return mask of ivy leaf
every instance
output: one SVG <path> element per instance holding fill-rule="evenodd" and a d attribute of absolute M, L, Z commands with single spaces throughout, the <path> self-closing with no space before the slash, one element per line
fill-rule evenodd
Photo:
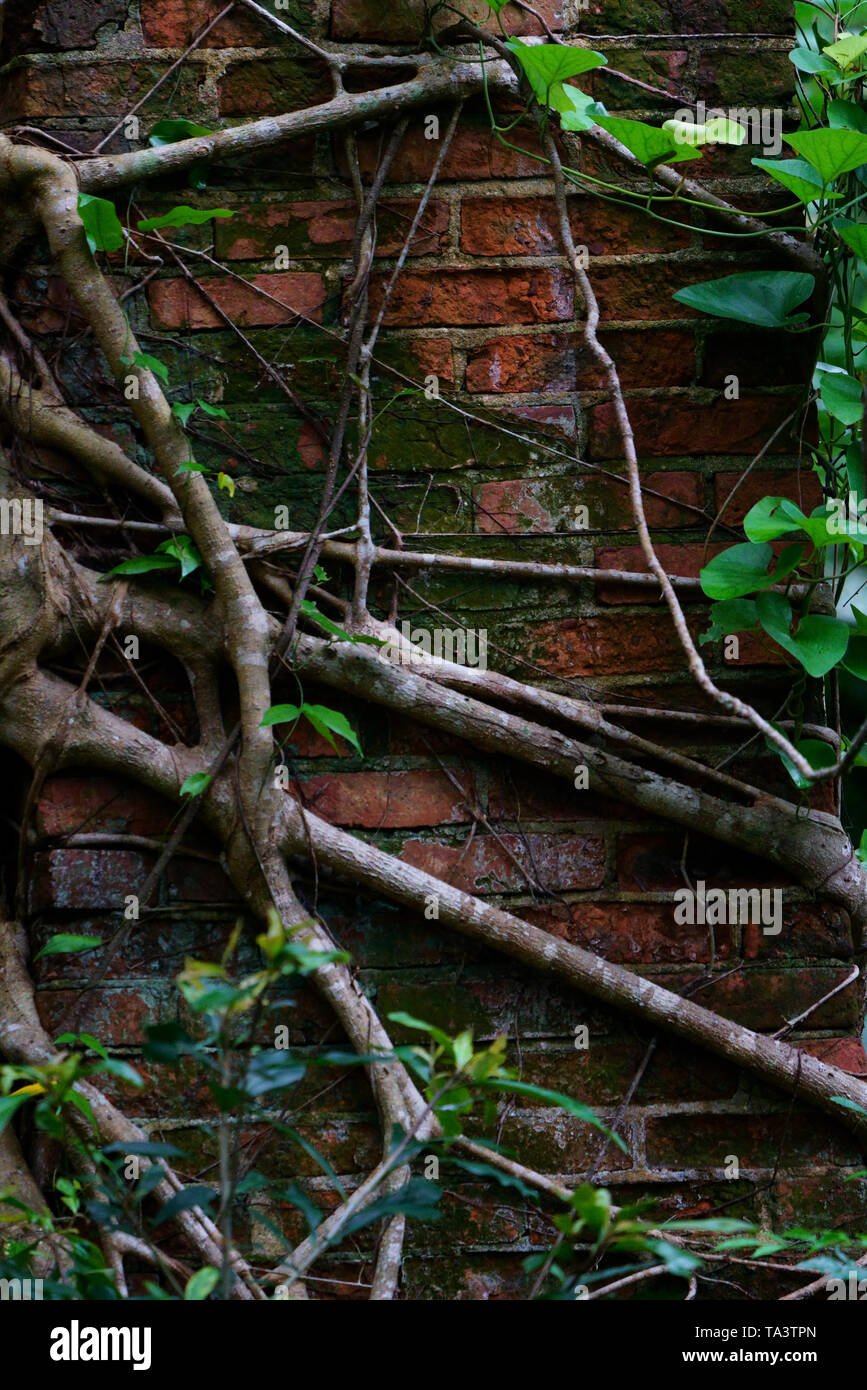
<path fill-rule="evenodd" d="M 103 944 L 102 939 L 91 936 L 61 933 L 52 936 L 46 944 L 33 959 L 37 960 L 47 955 L 73 953 L 81 953 L 95 949 Z"/>
<path fill-rule="evenodd" d="M 623 145 L 643 164 L 649 169 L 660 163 L 673 163 L 701 158 L 699 151 L 686 144 L 677 144 L 669 131 L 642 122 L 621 117 L 599 116 L 596 122 Z"/>
<path fill-rule="evenodd" d="M 841 423 L 848 426 L 856 424 L 861 420 L 864 407 L 862 383 L 845 372 L 818 371 L 817 378 L 821 394 L 821 402 L 828 413 Z"/>
<path fill-rule="evenodd" d="M 509 39 L 505 46 L 516 56 L 537 99 L 542 106 L 551 105 L 551 90 L 569 78 L 606 64 L 607 60 L 603 55 L 590 50 L 558 44 L 525 45 L 520 39 Z"/>
<path fill-rule="evenodd" d="M 834 220 L 834 227 L 841 239 L 863 260 L 867 261 L 867 224 L 860 224 L 841 217 Z"/>
<path fill-rule="evenodd" d="M 346 740 L 363 756 L 362 748 L 354 731 L 345 716 L 338 711 L 319 705 L 310 705 L 305 703 L 302 707 L 302 713 L 316 731 L 337 751 L 337 746 L 331 733 L 334 733 Z"/>
<path fill-rule="evenodd" d="M 765 588 L 774 582 L 768 570 L 774 555 L 769 544 L 748 543 L 731 546 L 712 559 L 700 572 L 701 587 L 708 597 L 721 600 L 740 597 Z"/>
<path fill-rule="evenodd" d="M 228 218 L 234 216 L 234 211 L 225 208 L 207 209 L 198 209 L 185 205 L 178 205 L 165 214 L 138 221 L 137 227 L 142 233 L 165 227 L 180 227 L 186 225 L 200 225 L 214 218 Z"/>
<path fill-rule="evenodd" d="M 105 582 L 116 576 L 141 574 L 156 570 L 174 569 L 175 563 L 170 556 L 153 554 L 148 556 L 139 556 L 123 562 L 101 576 L 98 582 Z"/>
<path fill-rule="evenodd" d="M 591 128 L 598 118 L 607 115 L 605 107 L 587 94 L 572 85 L 564 85 L 559 89 L 562 100 L 559 105 L 561 128 L 570 131 L 583 131 Z"/>
<path fill-rule="evenodd" d="M 210 775 L 206 773 L 195 773 L 186 778 L 180 789 L 180 795 L 195 797 L 200 795 L 205 791 L 212 780 Z"/>
<path fill-rule="evenodd" d="M 184 1291 L 184 1301 L 202 1301 L 206 1299 L 219 1282 L 220 1273 L 215 1267 L 207 1266 L 199 1270 L 187 1281 Z"/>
<path fill-rule="evenodd" d="M 173 404 L 171 408 L 171 412 L 180 423 L 182 428 L 186 428 L 187 423 L 196 410 L 196 402 L 179 402 Z"/>
<path fill-rule="evenodd" d="M 817 201 L 823 196 L 823 185 L 820 177 L 811 164 L 802 159 L 769 160 L 756 157 L 751 160 L 753 165 L 764 170 L 806 204 Z M 837 191 L 824 193 L 825 199 L 839 199 L 843 194 Z"/>
<path fill-rule="evenodd" d="M 679 290 L 672 297 L 677 301 L 711 315 L 772 328 L 787 327 L 804 321 L 806 314 L 791 315 L 794 308 L 809 298 L 815 288 L 815 279 L 811 274 L 787 271 L 759 271 L 739 273 Z"/>
<path fill-rule="evenodd" d="M 766 632 L 802 665 L 807 674 L 815 678 L 821 678 L 840 662 L 845 654 L 851 630 L 846 623 L 834 617 L 809 614 L 802 619 L 794 636 L 790 634 L 793 610 L 784 594 L 773 592 L 759 593 L 756 601 L 759 621 Z"/>
<path fill-rule="evenodd" d="M 796 47 L 789 54 L 789 61 L 800 71 L 817 76 L 826 75 L 836 75 L 836 69 L 833 63 L 826 57 L 812 49 L 804 47 Z M 828 52 L 827 48 L 824 53 Z"/>
<path fill-rule="evenodd" d="M 796 504 L 785 498 L 772 496 L 763 498 L 751 508 L 743 522 L 743 529 L 749 541 L 756 543 L 770 541 L 803 528 L 803 524 L 807 519 Z"/>
<path fill-rule="evenodd" d="M 758 626 L 758 619 L 754 600 L 743 598 L 734 598 L 720 601 L 713 604 L 710 611 L 711 627 L 699 637 L 699 645 L 718 640 L 739 632 L 748 631 Z"/>
<path fill-rule="evenodd" d="M 165 364 L 151 355 L 137 350 L 133 354 L 132 358 L 121 358 L 123 362 L 138 366 L 143 369 L 148 370 L 165 383 L 169 381 L 169 372 Z"/>
<path fill-rule="evenodd" d="M 269 708 L 265 713 L 259 727 L 267 727 L 286 722 L 293 722 L 301 715 L 301 706 L 290 704 L 281 704 Z"/>
<path fill-rule="evenodd" d="M 823 53 L 833 60 L 842 70 L 846 71 L 855 65 L 860 57 L 867 51 L 867 35 L 860 35 L 848 34 L 823 49 Z"/>
<path fill-rule="evenodd" d="M 84 227 L 91 252 L 114 252 L 124 245 L 124 231 L 113 203 L 103 198 L 87 194 L 78 194 L 78 211 Z"/>
<path fill-rule="evenodd" d="M 867 134 L 847 129 L 825 127 L 817 130 L 801 131 L 783 137 L 792 147 L 816 169 L 825 185 L 830 185 L 838 178 L 867 162 Z"/>

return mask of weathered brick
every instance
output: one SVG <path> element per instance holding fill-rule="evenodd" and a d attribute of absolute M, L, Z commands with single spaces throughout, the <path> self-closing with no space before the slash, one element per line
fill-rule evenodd
<path fill-rule="evenodd" d="M 559 268 L 480 270 L 475 271 L 439 270 L 435 272 L 409 271 L 400 278 L 390 299 L 384 321 L 385 325 L 415 327 L 423 323 L 449 326 L 549 322 L 571 319 L 573 308 L 573 290 L 571 278 Z M 371 281 L 371 308 L 376 313 L 382 301 L 384 281 L 377 277 Z"/>
<path fill-rule="evenodd" d="M 786 429 L 780 429 L 787 417 L 797 412 L 798 400 L 789 394 L 745 397 L 730 401 L 720 398 L 711 403 L 682 397 L 666 401 L 643 400 L 639 409 L 632 407 L 631 414 L 636 447 L 640 455 L 648 457 L 696 454 L 744 454 L 752 456 L 765 446 L 776 431 L 780 431 L 768 450 L 771 454 L 787 452 L 792 446 L 792 437 L 797 428 L 796 418 Z M 612 404 L 606 403 L 591 408 L 591 458 L 598 460 L 622 458 L 623 447 Z"/>
<path fill-rule="evenodd" d="M 390 43 L 414 43 L 424 35 L 426 26 L 426 10 L 421 0 L 391 0 L 387 12 L 377 0 L 333 0 L 331 8 L 331 34 L 335 39 L 378 41 Z M 537 19 L 513 4 L 506 4 L 500 17 L 509 35 L 541 34 L 543 30 Z M 539 0 L 533 7 L 552 29 L 559 28 L 563 21 L 564 0 Z M 493 13 L 485 0 L 468 0 L 461 12 L 477 23 L 489 28 Z M 455 23 L 455 15 L 447 11 L 433 18 L 436 31 Z"/>
<path fill-rule="evenodd" d="M 357 205 L 349 200 L 333 201 L 259 203 L 237 211 L 234 219 L 216 223 L 217 256 L 228 259 L 266 259 L 274 256 L 276 246 L 285 245 L 291 258 L 324 257 L 346 257 L 351 253 L 357 216 Z M 382 201 L 377 208 L 376 255 L 393 255 L 403 248 L 417 205 L 408 201 Z M 446 248 L 450 214 L 446 203 L 434 199 L 428 206 L 410 249 L 410 255 L 429 255 Z"/>
<path fill-rule="evenodd" d="M 202 286 L 231 320 L 240 326 L 263 326 L 290 322 L 299 314 L 320 322 L 327 291 L 322 277 L 312 272 L 281 272 L 253 276 L 247 283 L 217 274 L 202 280 Z M 156 279 L 148 288 L 149 303 L 156 324 L 163 329 L 225 327 L 225 322 L 194 285 L 184 278 Z"/>
<path fill-rule="evenodd" d="M 723 1169 L 731 1156 L 735 1156 L 743 1168 L 775 1168 L 779 1162 L 785 1168 L 810 1168 L 820 1163 L 835 1165 L 856 1163 L 859 1155 L 858 1143 L 839 1126 L 820 1121 L 813 1114 L 781 1112 L 775 1114 L 759 1115 L 729 1114 L 709 1115 L 680 1114 L 648 1119 L 646 1129 L 648 1161 L 653 1166 L 678 1168 L 693 1167 Z"/>
<path fill-rule="evenodd" d="M 480 485 L 474 494 L 477 532 L 491 534 L 543 530 L 568 530 L 576 525 L 575 507 L 584 505 L 589 512 L 587 529 L 608 531 L 635 529 L 626 487 L 590 474 L 576 478 L 537 478 L 494 481 Z M 647 475 L 645 485 L 663 496 L 647 496 L 646 512 L 649 525 L 671 527 L 695 524 L 696 509 L 701 507 L 703 496 L 703 480 L 700 474 L 673 471 Z"/>
<path fill-rule="evenodd" d="M 540 197 L 503 197 L 498 195 L 485 198 L 464 198 L 461 209 L 461 248 L 465 253 L 489 256 L 504 255 L 563 254 L 553 199 Z M 629 209 L 583 198 L 570 200 L 570 223 L 577 244 L 586 246 L 591 256 L 671 250 L 687 244 L 690 232 L 671 228 L 644 216 L 640 209 Z"/>
<path fill-rule="evenodd" d="M 242 115 L 253 116 L 276 115 L 325 102 L 334 94 L 327 66 L 309 53 L 302 58 L 283 58 L 243 59 L 230 64 L 218 81 L 218 100 L 221 114 L 227 116 Z"/>
<path fill-rule="evenodd" d="M 441 771 L 418 770 L 403 772 L 366 772 L 320 775 L 301 783 L 305 803 L 318 815 L 336 824 L 374 829 L 399 828 L 457 823 L 471 819 L 465 800 L 474 801 L 473 789 L 467 778 L 458 770 L 453 776 L 467 789 L 464 798 Z"/>
<path fill-rule="evenodd" d="M 714 478 L 715 510 L 719 511 L 721 520 L 731 526 L 740 524 L 750 509 L 765 496 L 782 496 L 795 501 L 808 516 L 822 502 L 822 487 L 814 471 L 805 468 L 799 472 L 774 472 L 764 469 L 754 470 L 747 474 L 728 472 L 717 473 Z"/>
<path fill-rule="evenodd" d="M 408 863 L 448 882 L 453 886 L 467 892 L 512 892 L 526 889 L 528 882 L 537 882 L 552 890 L 562 890 L 598 887 L 605 878 L 604 841 L 594 836 L 569 837 L 531 834 L 524 837 L 509 833 L 497 836 L 476 835 L 470 844 L 462 846 L 449 845 L 427 840 L 411 839 L 404 844 L 400 857 Z"/>
<path fill-rule="evenodd" d="M 150 47 L 186 48 L 225 7 L 220 0 L 141 0 L 141 21 L 145 41 Z M 201 46 L 210 48 L 255 47 L 273 46 L 280 40 L 275 28 L 252 12 L 236 8 L 235 12 L 224 17 L 201 42 Z M 290 6 L 277 16 L 296 28 L 309 29 L 312 12 L 311 0 L 291 0 Z"/>
<path fill-rule="evenodd" d="M 96 45 L 101 30 L 109 32 L 123 25 L 128 15 L 130 0 L 80 0 L 73 6 L 62 0 L 5 0 L 2 28 L 2 47 L 5 62 L 19 54 L 49 49 L 56 50 L 90 49 Z"/>

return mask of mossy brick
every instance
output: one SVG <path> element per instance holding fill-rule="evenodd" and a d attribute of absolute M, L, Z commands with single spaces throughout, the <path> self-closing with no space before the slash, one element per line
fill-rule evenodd
<path fill-rule="evenodd" d="M 139 1045 L 144 1039 L 145 1029 L 150 1025 L 175 1021 L 178 1016 L 177 991 L 168 980 L 157 983 L 139 983 L 135 987 L 107 986 L 82 994 L 77 990 L 47 988 L 36 990 L 36 1001 L 40 1019 L 50 1036 L 54 1037 L 68 1020 L 73 1007 L 77 1008 L 77 1028 L 94 1036 L 107 1047 Z"/>
<path fill-rule="evenodd" d="M 65 117 L 73 110 L 77 115 L 107 117 L 111 125 L 118 121 L 131 106 L 147 97 L 141 113 L 148 121 L 166 117 L 182 117 L 193 111 L 206 109 L 205 83 L 206 73 L 200 64 L 189 64 L 148 98 L 148 92 L 166 75 L 169 64 L 148 59 L 126 60 L 117 58 L 81 61 L 62 55 L 48 58 L 31 57 L 15 60 L 5 69 L 0 104 L 0 120 L 43 119 Z"/>
<path fill-rule="evenodd" d="M 246 58 L 229 63 L 218 80 L 218 102 L 221 115 L 256 117 L 271 115 L 277 116 L 292 110 L 299 110 L 327 102 L 333 94 L 326 63 L 306 52 L 302 58 L 286 57 Z"/>
<path fill-rule="evenodd" d="M 701 55 L 699 60 L 697 97 L 711 107 L 728 109 L 748 108 L 784 108 L 792 101 L 795 89 L 795 70 L 786 52 L 764 49 L 734 50 L 728 51 L 723 47 L 709 50 Z"/>
<path fill-rule="evenodd" d="M 499 469 L 504 467 L 523 468 L 537 466 L 555 456 L 545 452 L 546 442 L 561 450 L 561 443 L 539 418 L 507 422 L 510 433 L 505 433 L 483 412 L 470 422 L 439 403 L 404 397 L 381 412 L 372 430 L 369 451 L 371 469 L 401 473 L 456 471 L 470 468 Z"/>
<path fill-rule="evenodd" d="M 634 530 L 634 524 L 626 486 L 600 476 L 583 474 L 576 477 L 500 479 L 480 484 L 474 491 L 477 530 L 494 534 L 535 530 L 574 530 L 577 534 L 600 531 Z M 672 470 L 645 475 L 643 484 L 655 494 L 645 496 L 645 511 L 649 526 L 664 528 L 696 525 L 704 502 L 704 480 L 699 473 Z M 586 514 L 577 510 L 586 507 Z"/>
<path fill-rule="evenodd" d="M 123 910 L 125 897 L 136 893 L 147 877 L 153 857 L 133 851 L 110 849 L 56 849 L 34 855 L 31 889 L 32 911 L 48 908 L 90 910 Z M 176 857 L 166 869 L 168 896 L 175 900 L 198 901 L 233 900 L 237 895 L 219 865 L 198 859 Z"/>
<path fill-rule="evenodd" d="M 811 966 L 786 969 L 746 968 L 718 979 L 701 991 L 703 1005 L 726 1018 L 756 1031 L 780 1029 L 791 1019 L 799 1016 L 845 982 L 851 973 L 849 966 Z M 860 1011 L 859 991 L 850 985 L 823 1003 L 810 1014 L 810 1030 L 831 1029 L 853 1031 L 859 1027 Z M 677 992 L 680 987 L 677 982 L 656 976 L 657 982 Z"/>
<path fill-rule="evenodd" d="M 525 1301 L 529 1295 L 532 1277 L 523 1271 L 523 1256 L 481 1254 L 459 1252 L 449 1259 L 440 1260 L 409 1258 L 404 1262 L 402 1284 L 406 1297 L 414 1301 L 448 1302 L 455 1301 Z"/>
<path fill-rule="evenodd" d="M 495 1185 L 457 1183 L 458 1173 L 444 1163 L 441 1168 L 441 1179 L 445 1185 L 438 1207 L 439 1219 L 434 1222 L 411 1221 L 407 1223 L 406 1250 L 408 1255 L 425 1252 L 434 1258 L 442 1249 L 506 1247 L 516 1244 L 524 1238 L 527 1228 L 526 1215 L 508 1195 L 499 1195 Z"/>
<path fill-rule="evenodd" d="M 484 954 L 484 948 L 443 929 L 437 921 L 425 919 L 421 911 L 416 913 L 404 906 L 371 899 L 365 895 L 352 896 L 349 892 L 321 909 L 342 948 L 349 952 L 355 965 L 370 969 L 400 968 L 410 964 L 416 967 L 449 965 L 459 961 L 475 960 Z"/>
<path fill-rule="evenodd" d="M 812 1177 L 780 1178 L 772 1190 L 772 1201 L 775 1223 L 782 1229 L 793 1226 L 809 1228 L 816 1231 L 845 1229 L 860 1236 L 865 1230 L 865 1206 L 867 1202 L 867 1180 L 847 1174 L 832 1171 Z"/>
<path fill-rule="evenodd" d="M 419 0 L 391 0 L 387 12 L 377 0 L 332 0 L 330 34 L 334 39 L 347 40 L 383 41 L 389 43 L 416 43 L 426 35 L 430 22 L 435 34 L 454 23 L 454 15 L 448 11 L 431 11 Z M 515 4 L 507 3 L 498 17 L 509 35 L 540 35 L 544 32 L 537 15 L 551 28 L 558 28 L 563 24 L 564 0 L 540 0 L 533 13 L 528 13 Z M 486 0 L 467 0 L 461 13 L 478 24 L 489 25 L 492 18 L 491 9 Z"/>
<path fill-rule="evenodd" d="M 734 1112 L 727 1114 L 676 1114 L 647 1118 L 645 1129 L 648 1161 L 651 1166 L 675 1169 L 697 1168 L 724 1169 L 730 1156 L 736 1156 L 741 1168 L 782 1168 L 791 1170 L 815 1168 L 819 1163 L 838 1166 L 857 1163 L 860 1152 L 857 1142 L 843 1127 L 809 1113 L 781 1109 L 774 1113 L 755 1115 Z"/>
<path fill-rule="evenodd" d="M 366 1115 L 328 1113 L 327 1104 L 317 1110 L 314 1120 L 300 1118 L 294 1126 L 303 1139 L 325 1159 L 337 1174 L 365 1174 L 377 1165 L 382 1153 L 382 1136 L 375 1110 Z M 284 1180 L 288 1177 L 313 1177 L 321 1174 L 322 1168 L 313 1156 L 298 1144 L 281 1137 L 279 1142 L 271 1142 L 258 1150 L 255 1168 L 265 1176 Z M 257 1124 L 242 1130 L 242 1142 L 253 1142 L 267 1138 L 273 1131 Z"/>
<path fill-rule="evenodd" d="M 594 1126 L 560 1110 L 540 1109 L 511 1111 L 500 1133 L 501 1143 L 514 1152 L 522 1153 L 522 1162 L 539 1171 L 550 1173 L 581 1173 L 586 1171 L 596 1158 L 600 1150 L 601 1136 Z M 632 1156 L 613 1144 L 607 1149 L 603 1163 L 605 1170 L 623 1171 L 633 1166 Z M 624 1137 L 628 1146 L 628 1133 Z"/>
<path fill-rule="evenodd" d="M 107 962 L 102 950 L 79 953 L 48 954 L 33 966 L 34 979 L 41 985 L 62 982 L 85 983 L 106 966 L 105 979 L 114 981 L 126 977 L 148 977 L 181 973 L 186 955 L 199 954 L 195 945 L 200 940 L 191 923 L 176 919 L 147 920 L 135 923 L 125 936 L 119 949 Z M 117 933 L 122 923 L 109 917 L 76 918 L 73 933 L 99 939 L 107 945 Z M 57 933 L 70 931 L 68 922 L 42 918 L 31 930 L 30 941 L 34 955 Z"/>
<path fill-rule="evenodd" d="M 141 0 L 141 21 L 144 40 L 149 47 L 186 49 L 220 13 L 225 7 L 220 0 Z M 234 13 L 226 16 L 200 41 L 205 48 L 272 47 L 278 38 L 273 26 L 253 13 L 236 9 Z M 294 28 L 308 33 L 312 29 L 314 7 L 311 0 L 284 0 L 279 17 Z"/>
<path fill-rule="evenodd" d="M 639 51 L 613 49 L 607 55 L 610 67 L 655 89 L 653 93 L 641 88 L 639 99 L 643 108 L 668 110 L 673 100 L 682 99 L 690 52 L 684 48 L 656 50 L 644 47 Z M 633 108 L 636 102 L 636 87 L 602 68 L 597 68 L 582 80 L 582 87 L 611 110 Z M 605 52 L 605 45 L 600 45 L 600 51 Z"/>
<path fill-rule="evenodd" d="M 840 959 L 851 959 L 854 949 L 851 923 L 847 911 L 831 902 L 805 905 L 792 902 L 783 905 L 781 931 L 775 936 L 767 935 L 760 924 L 747 923 L 743 929 L 743 948 L 746 959 L 775 960 L 797 960 L 807 958 L 836 957 Z"/>
<path fill-rule="evenodd" d="M 488 967 L 472 966 L 455 972 L 407 969 L 395 972 L 367 971 L 361 973 L 365 988 L 383 1018 L 396 1011 L 403 1011 L 452 1033 L 471 1027 L 477 1040 L 487 1040 L 503 1033 L 509 1038 L 572 1037 L 576 1024 L 586 1025 L 593 1035 L 611 1028 L 611 1013 L 583 999 L 570 987 L 553 978 L 541 979 L 534 971 L 519 973 L 511 965 L 507 970 L 494 958 Z M 392 1030 L 393 1041 L 418 1042 L 418 1035 L 395 1024 Z"/>
<path fill-rule="evenodd" d="M 521 1079 L 534 1085 L 557 1091 L 594 1106 L 615 1106 L 623 1100 L 643 1061 L 648 1047 L 649 1037 L 632 1036 L 627 1038 L 588 1038 L 588 1047 L 552 1042 L 523 1046 L 521 1050 Z M 740 1086 L 740 1074 L 737 1068 L 688 1046 L 660 1038 L 634 1095 L 633 1104 L 639 1106 L 676 1102 L 709 1101 L 734 1098 Z M 522 1105 L 529 1107 L 531 1103 L 522 1097 Z"/>
<path fill-rule="evenodd" d="M 233 218 L 215 223 L 216 256 L 224 260 L 263 260 L 275 258 L 279 246 L 285 247 L 290 258 L 329 257 L 348 258 L 352 251 L 358 206 L 349 199 L 324 201 L 262 201 L 236 210 Z M 417 202 L 386 199 L 377 206 L 376 256 L 393 255 L 402 250 L 417 208 Z M 429 202 L 410 247 L 410 256 L 428 256 L 444 250 L 448 243 L 449 207 L 443 200 L 434 199 Z"/>

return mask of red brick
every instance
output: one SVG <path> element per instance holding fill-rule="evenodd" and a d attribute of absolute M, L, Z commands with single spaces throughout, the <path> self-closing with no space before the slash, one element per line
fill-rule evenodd
<path fill-rule="evenodd" d="M 47 1031 L 54 1036 L 70 1010 L 81 998 L 82 1004 L 76 1015 L 76 1025 L 79 1031 L 90 1033 L 106 1046 L 129 1046 L 143 1041 L 145 1028 L 151 1024 L 172 1021 L 177 1017 L 177 994 L 173 985 L 153 985 L 130 988 L 103 988 L 80 996 L 75 990 L 37 990 L 36 997 L 38 1012 Z"/>
<path fill-rule="evenodd" d="M 499 480 L 481 484 L 474 493 L 477 533 L 490 534 L 567 529 L 574 524 L 574 505 L 579 504 L 588 507 L 590 530 L 634 530 L 626 486 L 585 473 L 576 480 L 565 481 L 561 477 Z M 654 496 L 646 497 L 646 513 L 650 525 L 672 527 L 695 524 L 696 511 L 677 506 L 677 501 L 696 509 L 702 504 L 704 487 L 701 474 L 675 471 L 649 475 L 645 480 L 646 486 L 672 499 L 672 504 Z"/>
<path fill-rule="evenodd" d="M 169 62 L 143 60 L 132 62 L 115 58 L 103 61 L 34 63 L 26 59 L 4 79 L 0 93 L 0 119 L 21 120 L 25 118 L 69 117 L 70 112 L 83 116 L 105 116 L 109 111 L 111 124 L 133 105 L 142 100 L 167 71 Z M 199 66 L 188 65 L 146 102 L 140 114 L 146 120 L 157 119 L 157 115 L 182 117 L 202 108 L 204 72 Z"/>
<path fill-rule="evenodd" d="M 632 264 L 598 266 L 592 269 L 593 288 L 599 303 L 601 320 L 667 320 L 699 317 L 698 312 L 674 300 L 672 295 L 682 288 L 712 277 L 705 269 L 680 262 L 649 261 Z"/>
<path fill-rule="evenodd" d="M 506 255 L 560 255 L 562 249 L 553 199 L 541 197 L 504 197 L 498 194 L 487 198 L 465 198 L 461 208 L 461 248 L 465 253 L 489 256 Z M 639 209 L 616 208 L 599 200 L 570 199 L 570 223 L 577 244 L 586 246 L 591 256 L 672 250 L 688 243 L 689 232 L 670 228 L 649 218 Z"/>
<path fill-rule="evenodd" d="M 34 857 L 31 885 L 32 911 L 38 911 L 48 907 L 63 909 L 123 911 L 125 896 L 139 892 L 156 857 L 128 850 L 72 848 L 37 853 Z M 174 858 L 165 872 L 171 898 L 184 901 L 224 901 L 235 897 L 235 893 L 218 864 L 179 855 Z"/>
<path fill-rule="evenodd" d="M 288 58 L 245 59 L 230 64 L 218 82 L 219 109 L 223 116 L 240 115 L 252 116 L 277 115 L 327 102 L 334 93 L 326 64 L 308 53 L 302 58 Z"/>
<path fill-rule="evenodd" d="M 822 488 L 819 480 L 811 469 L 805 468 L 798 472 L 775 472 L 768 470 L 755 470 L 747 474 L 731 472 L 717 473 L 714 478 L 715 510 L 720 512 L 720 519 L 729 525 L 740 525 L 751 508 L 765 496 L 781 496 L 795 500 L 807 516 L 822 502 Z M 737 484 L 737 489 L 729 502 L 727 499 Z"/>
<path fill-rule="evenodd" d="M 668 615 L 618 615 L 544 621 L 535 624 L 527 650 L 530 657 L 552 675 L 564 677 L 583 676 L 603 676 L 683 669 L 686 661 Z M 703 625 L 690 619 L 690 627 L 699 630 Z"/>
<path fill-rule="evenodd" d="M 298 313 L 320 322 L 327 291 L 322 277 L 312 272 L 283 272 L 256 275 L 246 284 L 225 276 L 211 276 L 202 281 L 203 286 L 224 312 L 239 326 L 265 326 L 291 322 Z M 198 290 L 185 279 L 173 278 L 153 281 L 148 291 L 150 305 L 156 324 L 163 328 L 224 328 L 224 322 Z M 252 286 L 273 296 L 278 302 L 256 293 Z"/>
<path fill-rule="evenodd" d="M 262 259 L 272 257 L 276 245 L 286 245 L 291 257 L 326 256 L 345 257 L 351 252 L 358 207 L 351 200 L 330 201 L 265 203 L 237 210 L 234 218 L 216 224 L 217 256 L 228 259 Z M 393 255 L 403 248 L 417 205 L 410 200 L 381 202 L 377 209 L 376 255 Z M 428 206 L 411 246 L 410 255 L 429 255 L 446 247 L 449 225 L 449 209 L 446 203 L 435 199 Z"/>
<path fill-rule="evenodd" d="M 147 789 L 126 787 L 117 780 L 99 776 L 75 777 L 52 777 L 44 784 L 37 806 L 37 827 L 40 834 L 51 837 L 74 833 L 112 832 L 156 836 L 164 833 L 175 812 L 175 807 Z"/>
<path fill-rule="evenodd" d="M 301 784 L 305 802 L 316 814 L 333 823 L 345 826 L 360 826 L 372 829 L 429 826 L 467 821 L 471 816 L 461 795 L 441 771 L 418 770 L 392 773 L 366 772 L 314 776 Z M 471 804 L 475 796 L 464 773 L 456 772 L 455 776 L 462 785 L 466 785 L 468 798 Z"/>
<path fill-rule="evenodd" d="M 486 114 L 479 110 L 474 116 L 467 110 L 466 121 L 459 127 L 441 168 L 440 181 L 538 177 L 542 169 L 540 157 L 532 157 L 539 147 L 531 132 L 521 139 L 522 150 L 511 149 L 500 142 L 492 131 Z M 390 183 L 418 183 L 427 181 L 440 151 L 440 141 L 425 138 L 424 115 L 410 112 L 410 125 L 390 170 Z M 380 142 L 378 135 L 363 135 L 359 139 L 359 159 L 362 172 L 367 179 L 372 175 L 379 162 Z M 337 164 L 343 174 L 347 172 L 342 147 L 339 143 L 336 148 Z M 448 119 L 448 110 L 440 110 L 440 129 Z"/>
<path fill-rule="evenodd" d="M 605 903 L 553 904 L 531 909 L 519 909 L 519 915 L 550 933 L 613 961 L 624 963 L 707 963 L 709 959 L 709 929 L 704 926 L 679 925 L 675 921 L 675 903 Z M 714 927 L 716 957 L 724 960 L 730 953 L 730 928 L 726 926 Z"/>
<path fill-rule="evenodd" d="M 507 269 L 469 271 L 441 270 L 434 272 L 409 271 L 401 277 L 391 298 L 384 322 L 391 326 L 499 324 L 563 321 L 571 318 L 573 310 L 573 288 L 571 278 L 560 268 Z M 371 307 L 375 313 L 382 301 L 383 282 L 380 278 L 371 284 Z"/>
<path fill-rule="evenodd" d="M 709 454 L 746 454 L 752 456 L 767 444 L 774 432 L 797 407 L 797 399 L 789 395 L 745 397 L 733 402 L 719 399 L 711 403 L 680 397 L 665 401 L 649 400 L 628 403 L 637 452 L 644 457 Z M 615 459 L 623 456 L 623 448 L 612 405 L 605 402 L 591 409 L 591 458 L 596 460 Z M 784 429 L 770 447 L 769 453 L 783 453 L 792 447 L 791 433 Z"/>
<path fill-rule="evenodd" d="M 151 47 L 186 48 L 209 22 L 215 18 L 225 6 L 221 0 L 141 0 L 141 20 L 145 43 Z M 222 19 L 199 45 L 207 48 L 258 47 L 273 46 L 281 41 L 275 27 L 258 18 L 250 11 L 239 10 L 236 6 L 235 12 Z M 296 2 L 291 22 L 296 23 L 300 5 Z"/>
<path fill-rule="evenodd" d="M 507 833 L 495 838 L 488 835 L 476 835 L 470 844 L 461 847 L 416 839 L 405 842 L 400 858 L 465 892 L 514 892 L 526 890 L 529 878 L 554 891 L 599 887 L 605 876 L 604 841 L 594 837 L 572 837 L 531 834 L 523 836 Z"/>

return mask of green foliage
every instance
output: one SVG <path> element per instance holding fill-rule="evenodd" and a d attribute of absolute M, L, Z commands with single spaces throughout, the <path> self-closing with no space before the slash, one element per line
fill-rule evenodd
<path fill-rule="evenodd" d="M 789 327 L 803 323 L 807 317 L 806 313 L 793 314 L 793 310 L 810 297 L 815 287 L 815 278 L 810 274 L 785 271 L 740 272 L 739 273 L 679 290 L 672 297 L 679 302 L 712 315 L 769 328 Z"/>
<path fill-rule="evenodd" d="M 203 210 L 180 204 L 163 215 L 141 220 L 137 223 L 139 231 L 146 232 L 163 228 L 173 228 L 189 225 L 200 225 L 215 218 L 228 218 L 234 215 L 233 211 L 223 208 Z"/>
<path fill-rule="evenodd" d="M 78 197 L 78 212 L 84 227 L 91 253 L 118 251 L 124 245 L 125 234 L 113 204 L 109 201 L 98 196 L 81 193 Z"/>
<path fill-rule="evenodd" d="M 273 706 L 264 714 L 260 727 L 270 726 L 283 723 L 294 723 L 300 718 L 305 718 L 311 725 L 335 750 L 339 751 L 334 735 L 338 735 L 348 742 L 363 756 L 362 748 L 354 731 L 345 716 L 338 711 L 319 705 L 304 702 L 300 705 L 284 704 Z"/>

